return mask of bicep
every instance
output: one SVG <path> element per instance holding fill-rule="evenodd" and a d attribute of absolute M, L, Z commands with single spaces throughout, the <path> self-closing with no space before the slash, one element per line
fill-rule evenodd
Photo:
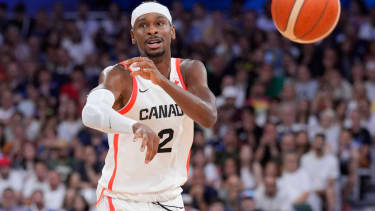
<path fill-rule="evenodd" d="M 127 80 L 131 77 L 127 70 L 124 69 L 122 65 L 114 65 L 116 66 L 111 66 L 106 68 L 101 74 L 99 78 L 99 85 L 92 90 L 99 89 L 106 89 L 112 92 L 115 97 L 116 101 L 118 99 L 126 87 L 126 85 L 129 85 L 130 81 L 131 80 Z"/>
<path fill-rule="evenodd" d="M 209 88 L 207 84 L 207 75 L 206 70 L 202 62 L 194 61 L 194 64 L 192 64 L 192 68 L 186 73 L 187 90 L 204 101 L 211 104 L 211 105 L 215 105 L 216 104 L 216 100 L 214 95 Z"/>

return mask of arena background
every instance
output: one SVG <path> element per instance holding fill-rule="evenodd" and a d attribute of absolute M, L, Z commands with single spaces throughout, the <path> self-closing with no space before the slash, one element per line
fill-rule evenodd
<path fill-rule="evenodd" d="M 375 210 L 375 150 L 373 141 L 375 134 L 375 7 L 375 0 L 342 0 L 342 17 L 336 30 L 325 41 L 311 45 L 299 45 L 282 38 L 275 28 L 269 14 L 269 0 L 176 1 L 160 1 L 170 7 L 178 39 L 173 43 L 172 56 L 202 60 L 207 68 L 209 86 L 217 97 L 218 121 L 211 130 L 196 128 L 190 163 L 190 179 L 184 186 L 183 197 L 187 211 L 196 210 L 222 211 L 279 210 Z M 105 134 L 85 128 L 81 122 L 80 112 L 90 89 L 96 86 L 99 74 L 105 67 L 138 55 L 136 46 L 131 45 L 129 34 L 130 25 L 129 12 L 142 1 L 108 0 L 74 1 L 35 0 L 31 1 L 1 0 L 0 8 L 0 210 L 20 211 L 25 210 L 95 210 L 95 190 L 108 146 Z"/>

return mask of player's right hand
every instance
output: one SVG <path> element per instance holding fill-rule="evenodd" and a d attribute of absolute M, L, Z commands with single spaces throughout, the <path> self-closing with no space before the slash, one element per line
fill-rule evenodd
<path fill-rule="evenodd" d="M 145 159 L 145 163 L 147 164 L 153 159 L 156 154 L 158 150 L 159 144 L 160 139 L 154 131 L 146 125 L 145 125 L 141 123 L 137 123 L 133 125 L 134 138 L 133 141 L 135 141 L 138 139 L 142 139 L 142 143 L 140 151 L 143 153 L 147 145 L 147 150 Z"/>

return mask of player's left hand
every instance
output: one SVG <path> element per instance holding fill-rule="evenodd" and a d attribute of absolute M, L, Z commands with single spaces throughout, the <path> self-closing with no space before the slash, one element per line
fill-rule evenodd
<path fill-rule="evenodd" d="M 159 71 L 152 60 L 146 57 L 136 57 L 122 62 L 122 64 L 125 64 L 125 68 L 129 68 L 131 66 L 132 69 L 131 76 L 135 76 L 139 75 L 145 79 L 150 80 L 154 83 L 154 84 L 159 85 L 164 78 L 165 78 Z"/>

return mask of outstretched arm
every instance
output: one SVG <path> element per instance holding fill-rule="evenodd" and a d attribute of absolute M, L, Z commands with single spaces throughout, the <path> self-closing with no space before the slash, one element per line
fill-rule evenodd
<path fill-rule="evenodd" d="M 134 67 L 140 67 L 139 71 L 135 71 L 131 73 L 132 76 L 139 75 L 146 79 L 150 80 L 164 89 L 175 101 L 187 115 L 202 126 L 207 128 L 211 127 L 215 124 L 217 117 L 217 112 L 216 108 L 215 97 L 209 89 L 207 85 L 207 78 L 205 66 L 200 61 L 192 60 L 183 61 L 181 65 L 186 71 L 185 82 L 186 80 L 187 90 L 185 90 L 171 82 L 159 72 L 153 61 L 145 57 L 138 57 L 126 61 L 122 64 L 126 67 L 134 63 Z"/>
<path fill-rule="evenodd" d="M 117 112 L 113 107 L 119 101 L 130 98 L 131 88 L 131 78 L 128 71 L 124 69 L 121 65 L 117 65 L 109 70 L 105 70 L 106 74 L 102 73 L 99 82 L 99 86 L 92 90 L 88 96 L 87 101 L 82 112 L 82 121 L 85 126 L 107 133 L 121 133 L 134 134 L 134 141 L 138 138 L 142 139 L 141 151 L 143 152 L 147 145 L 147 151 L 145 159 L 146 164 L 150 162 L 157 153 L 159 142 L 159 138 L 152 129 L 145 125 L 124 116 Z"/>

